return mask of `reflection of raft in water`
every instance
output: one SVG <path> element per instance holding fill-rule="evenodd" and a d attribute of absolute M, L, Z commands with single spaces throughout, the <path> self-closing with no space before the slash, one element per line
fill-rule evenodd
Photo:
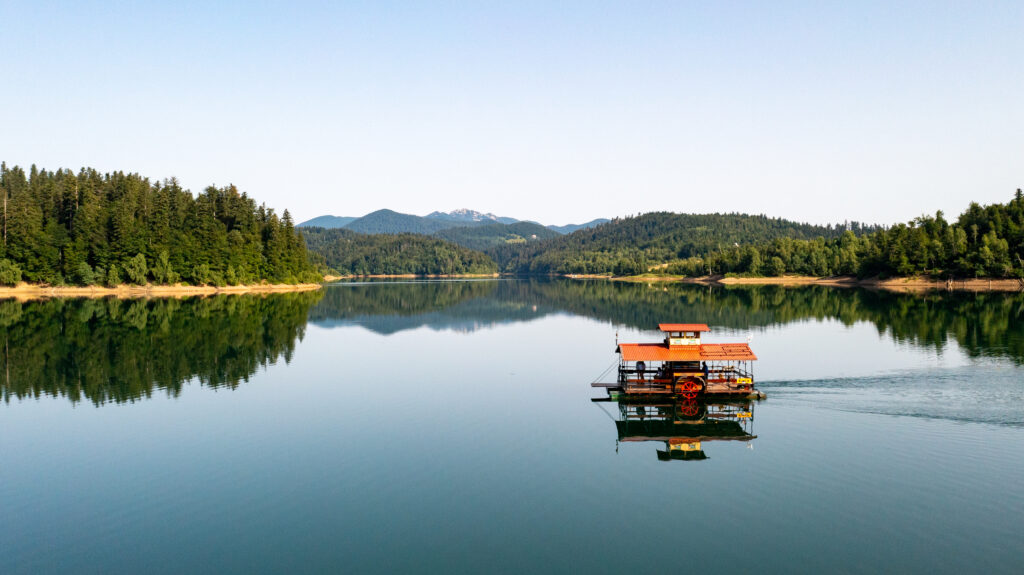
<path fill-rule="evenodd" d="M 659 324 L 659 329 L 666 335 L 661 343 L 619 343 L 616 350 L 620 357 L 616 383 L 596 383 L 591 385 L 607 388 L 610 395 L 667 395 L 693 399 L 706 396 L 725 396 L 749 398 L 764 398 L 763 393 L 754 388 L 753 363 L 757 358 L 746 343 L 707 344 L 701 342 L 701 333 L 711 331 L 706 324 Z"/>
<path fill-rule="evenodd" d="M 618 401 L 619 417 L 615 420 L 619 442 L 638 442 L 655 441 L 664 443 L 665 448 L 657 451 L 658 460 L 701 460 L 709 458 L 703 450 L 703 443 L 715 441 L 736 441 L 749 442 L 757 437 L 753 433 L 754 406 L 752 401 L 718 402 L 712 403 L 695 400 L 665 398 L 663 402 L 631 400 L 621 396 Z M 599 398 L 592 401 L 611 401 L 604 398 Z"/>

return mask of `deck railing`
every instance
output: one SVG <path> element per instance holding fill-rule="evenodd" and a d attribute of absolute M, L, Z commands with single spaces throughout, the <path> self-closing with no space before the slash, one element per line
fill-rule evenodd
<path fill-rule="evenodd" d="M 633 368 L 622 365 L 619 366 L 619 378 L 621 383 L 627 380 L 639 379 L 642 373 L 644 381 L 652 381 L 662 379 L 668 380 L 670 378 L 664 375 L 661 369 L 646 369 L 641 372 Z M 709 379 L 719 379 L 752 378 L 752 374 L 748 371 L 738 366 L 724 366 L 720 367 L 709 368 L 708 373 Z M 693 370 L 679 369 L 671 369 L 666 373 L 677 374 L 684 373 L 702 377 L 704 373 L 702 369 Z"/>

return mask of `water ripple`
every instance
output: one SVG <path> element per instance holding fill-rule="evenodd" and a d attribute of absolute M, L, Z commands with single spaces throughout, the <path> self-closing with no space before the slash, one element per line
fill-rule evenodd
<path fill-rule="evenodd" d="M 762 382 L 761 386 L 772 400 L 805 404 L 851 412 L 879 414 L 1024 427 L 1024 413 L 1020 408 L 1024 399 L 1024 369 L 999 365 L 971 365 L 964 367 L 903 371 L 864 377 L 847 377 L 799 380 L 785 380 Z"/>

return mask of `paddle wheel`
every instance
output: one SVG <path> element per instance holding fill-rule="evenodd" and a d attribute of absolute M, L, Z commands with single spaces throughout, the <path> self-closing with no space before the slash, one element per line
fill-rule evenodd
<path fill-rule="evenodd" d="M 686 399 L 695 400 L 699 394 L 703 392 L 704 387 L 703 382 L 694 378 L 688 378 L 677 384 L 679 395 Z"/>

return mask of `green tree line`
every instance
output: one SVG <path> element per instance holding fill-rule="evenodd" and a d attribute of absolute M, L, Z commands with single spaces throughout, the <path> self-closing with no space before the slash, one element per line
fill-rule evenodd
<path fill-rule="evenodd" d="M 482 224 L 449 228 L 435 232 L 433 235 L 465 247 L 487 253 L 500 264 L 502 263 L 497 255 L 501 253 L 500 248 L 508 245 L 520 246 L 562 236 L 559 232 L 531 222 L 518 222 L 510 224 L 498 223 Z"/>
<path fill-rule="evenodd" d="M 304 243 L 287 211 L 279 216 L 232 186 L 207 188 L 197 196 L 182 188 L 174 178 L 156 183 L 137 174 L 118 172 L 102 174 L 93 169 L 46 171 L 32 166 L 27 174 L 21 167 L 0 164 L 0 284 L 12 285 L 20 280 L 57 285 L 115 285 L 123 282 L 169 284 L 184 282 L 199 285 L 249 284 L 264 281 L 287 283 L 318 280 L 319 276 L 309 260 Z"/>
<path fill-rule="evenodd" d="M 922 216 L 911 221 L 858 236 L 850 230 L 838 237 L 809 239 L 777 238 L 767 242 L 718 250 L 704 257 L 694 257 L 672 263 L 664 272 L 671 274 L 697 276 L 712 273 L 732 273 L 756 276 L 775 276 L 793 274 L 818 276 L 851 275 L 862 277 L 914 276 L 1024 278 L 1024 195 L 1019 188 L 1009 203 L 984 206 L 974 203 L 954 222 L 947 221 L 941 211 L 934 216 Z"/>
<path fill-rule="evenodd" d="M 660 264 L 706 255 L 736 244 L 753 243 L 777 238 L 808 239 L 819 237 L 838 237 L 845 228 L 837 226 L 819 226 L 759 215 L 731 214 L 682 214 L 655 212 L 627 218 L 617 219 L 605 224 L 533 244 L 521 246 L 502 246 L 486 251 L 508 271 L 530 274 L 599 274 L 636 275 Z M 860 233 L 874 229 L 855 222 L 850 227 Z"/>
<path fill-rule="evenodd" d="M 300 228 L 311 251 L 317 254 L 318 262 L 330 269 L 343 274 L 368 275 L 396 275 L 405 274 L 428 275 L 475 274 L 492 274 L 498 271 L 496 263 L 484 254 L 435 237 L 413 234 L 361 234 L 345 229 L 304 228 Z"/>

